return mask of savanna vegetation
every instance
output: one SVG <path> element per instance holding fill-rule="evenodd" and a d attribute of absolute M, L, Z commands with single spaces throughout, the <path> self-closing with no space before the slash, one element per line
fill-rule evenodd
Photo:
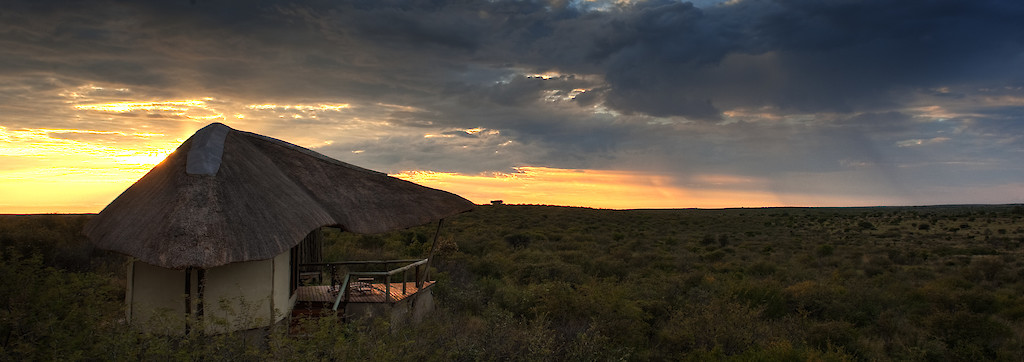
<path fill-rule="evenodd" d="M 289 335 L 287 328 L 277 328 L 258 338 L 243 334 L 164 336 L 143 333 L 126 326 L 123 320 L 124 257 L 92 249 L 80 232 L 89 215 L 0 216 L 0 360 L 94 359 L 110 360 L 744 360 L 1019 360 L 1024 354 L 1024 207 L 1016 205 L 861 208 L 786 208 L 706 210 L 612 210 L 508 205 L 484 206 L 445 221 L 434 260 L 437 310 L 419 324 L 392 325 L 381 319 L 340 324 L 330 318 L 307 320 L 302 336 Z M 387 234 L 357 235 L 326 229 L 325 258 L 336 260 L 421 257 L 430 251 L 435 224 Z"/>

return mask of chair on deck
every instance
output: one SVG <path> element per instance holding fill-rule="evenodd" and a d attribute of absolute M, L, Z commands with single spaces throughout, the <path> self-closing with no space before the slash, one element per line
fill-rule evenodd
<path fill-rule="evenodd" d="M 356 282 L 352 283 L 352 289 L 355 293 L 365 295 L 373 293 L 373 289 L 372 284 L 374 278 L 370 277 L 364 277 L 360 278 L 357 278 Z"/>

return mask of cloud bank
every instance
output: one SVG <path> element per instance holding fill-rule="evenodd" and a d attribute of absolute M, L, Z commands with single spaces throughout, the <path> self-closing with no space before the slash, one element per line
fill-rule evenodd
<path fill-rule="evenodd" d="M 708 1 L 362 1 L 230 2 L 197 0 L 144 3 L 125 1 L 14 1 L 0 5 L 0 119 L 4 168 L 29 169 L 57 161 L 11 136 L 41 130 L 78 130 L 74 132 L 43 132 L 52 140 L 73 140 L 83 147 L 171 147 L 204 124 L 216 121 L 298 143 L 344 161 L 387 172 L 430 171 L 476 175 L 513 172 L 518 167 L 620 171 L 661 175 L 681 190 L 729 190 L 776 195 L 777 204 L 815 205 L 815 194 L 823 200 L 867 200 L 879 204 L 904 204 L 1024 202 L 1024 55 L 1024 4 L 1007 1 L 754 0 Z M 722 185 L 720 175 L 757 182 Z"/>

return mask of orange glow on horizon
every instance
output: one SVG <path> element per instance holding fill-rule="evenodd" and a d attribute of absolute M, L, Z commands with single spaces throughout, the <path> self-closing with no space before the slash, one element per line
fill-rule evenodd
<path fill-rule="evenodd" d="M 266 104 L 242 103 L 205 97 L 181 100 L 145 101 L 133 100 L 108 102 L 109 96 L 94 98 L 97 93 L 112 93 L 121 100 L 131 96 L 129 89 L 110 89 L 89 85 L 62 92 L 72 113 L 49 128 L 12 129 L 0 126 L 0 213 L 96 213 L 168 155 L 195 130 L 212 121 L 224 121 L 227 115 L 242 126 L 258 131 L 264 126 L 286 134 L 274 136 L 314 150 L 336 141 L 311 132 L 292 132 L 282 127 L 277 118 L 316 118 L 329 112 L 347 112 L 354 109 L 353 116 L 334 126 L 332 135 L 356 134 L 363 138 L 388 136 L 404 130 L 384 119 L 360 118 L 359 106 L 346 103 Z M 867 206 L 893 203 L 883 197 L 868 199 L 863 196 L 777 193 L 772 180 L 742 175 L 629 171 L 621 170 L 571 169 L 523 166 L 510 173 L 493 172 L 473 175 L 427 171 L 405 171 L 394 176 L 424 185 L 456 193 L 478 204 L 500 199 L 510 204 L 538 204 L 619 209 L 654 208 L 707 208 L 797 206 Z M 423 138 L 452 138 L 471 135 L 481 138 L 502 136 L 498 129 L 476 127 L 427 130 Z M 899 147 L 921 146 L 949 141 L 946 137 L 900 140 Z M 740 112 L 730 116 L 771 117 L 770 110 Z M 389 104 L 374 106 L 405 112 L 420 112 L 418 108 Z M 942 109 L 921 109 L 922 115 L 941 116 Z M 824 180 L 840 179 L 838 175 L 817 175 Z M 498 139 L 500 147 L 511 145 L 515 141 Z M 73 129 L 78 125 L 102 129 Z M 364 153 L 364 149 L 353 149 L 352 154 Z M 612 112 L 595 108 L 595 112 Z"/>
<path fill-rule="evenodd" d="M 292 118 L 315 117 L 318 112 L 336 112 L 351 108 L 348 103 L 312 104 L 260 104 L 242 105 L 209 97 L 163 100 L 131 100 L 131 90 L 90 85 L 61 92 L 77 119 L 92 119 L 118 114 L 119 118 L 107 118 L 102 122 L 112 125 L 129 120 L 133 117 L 151 117 L 181 122 L 174 126 L 157 128 L 152 131 L 146 126 L 135 132 L 67 127 L 12 129 L 0 126 L 0 213 L 97 213 L 118 195 L 171 153 L 194 131 L 209 122 L 224 121 L 227 115 L 238 122 L 252 123 L 244 120 L 254 112 L 300 112 Z M 291 140 L 312 149 L 331 144 L 331 140 L 297 137 Z M 97 92 L 113 93 L 120 100 L 112 101 Z"/>
<path fill-rule="evenodd" d="M 750 206 L 782 206 L 776 195 L 767 192 L 726 189 L 691 189 L 676 185 L 670 176 L 644 172 L 597 170 L 563 169 L 541 167 L 518 167 L 514 173 L 500 173 L 473 175 L 424 171 L 406 171 L 392 176 L 423 185 L 456 193 L 478 204 L 500 199 L 509 204 L 538 204 L 618 209 L 657 208 L 716 208 Z"/>
<path fill-rule="evenodd" d="M 41 129 L 11 130 L 0 126 L 0 156 L 4 161 L 0 171 L 0 213 L 89 213 L 98 212 L 124 190 L 170 154 L 180 141 L 160 134 L 148 133 L 133 133 L 87 130 Z M 101 137 L 97 140 L 65 138 L 69 136 Z"/>

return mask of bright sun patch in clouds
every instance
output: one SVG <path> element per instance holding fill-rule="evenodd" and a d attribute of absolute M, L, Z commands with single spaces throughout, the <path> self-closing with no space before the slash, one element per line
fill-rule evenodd
<path fill-rule="evenodd" d="M 40 128 L 0 128 L 0 213 L 97 212 L 155 165 L 162 161 L 190 134 L 207 123 L 225 121 L 227 115 L 241 127 L 267 119 L 267 112 L 275 117 L 315 118 L 324 112 L 339 112 L 353 107 L 349 103 L 248 104 L 205 97 L 162 100 L 137 100 L 131 89 L 90 84 L 63 90 L 59 93 L 75 121 L 62 127 Z M 291 137 L 292 141 L 311 148 L 332 144 L 332 140 Z M 160 120 L 165 123 L 153 126 L 153 120 Z M 140 125 L 136 131 L 122 130 L 134 128 L 136 124 Z M 469 135 L 480 130 L 465 130 Z M 76 130 L 78 124 L 89 125 Z M 91 127 L 109 127 L 105 129 L 91 129 Z"/>
<path fill-rule="evenodd" d="M 161 154 L 165 156 L 171 152 L 159 146 L 145 146 L 138 149 L 132 149 L 79 141 L 60 137 L 62 135 L 91 135 L 128 137 L 143 140 L 153 137 L 164 135 L 153 133 L 130 133 L 106 131 L 55 129 L 40 129 L 10 130 L 4 127 L 0 127 L 0 138 L 5 142 L 0 148 L 0 156 L 15 156 L 52 157 L 58 159 L 65 159 L 81 156 L 115 159 L 119 157 L 132 157 L 142 154 L 146 155 Z M 159 162 L 161 158 L 151 164 L 154 165 Z"/>
<path fill-rule="evenodd" d="M 171 101 L 149 102 L 118 102 L 98 104 L 89 104 L 75 105 L 74 109 L 101 111 L 123 113 L 141 110 L 148 111 L 186 111 L 192 108 L 206 108 L 206 101 L 198 100 L 187 100 L 185 101 Z"/>
<path fill-rule="evenodd" d="M 125 189 L 173 151 L 179 141 L 162 139 L 163 134 L 151 133 L 132 133 L 108 131 L 53 129 L 28 129 L 16 130 L 0 127 L 0 171 L 4 175 L 0 180 L 0 213 L 41 213 L 60 212 L 64 213 L 97 212 Z M 103 141 L 85 141 L 74 138 L 83 137 L 99 137 Z"/>
<path fill-rule="evenodd" d="M 118 113 L 144 112 L 153 113 L 166 113 L 196 121 L 211 121 L 224 119 L 224 114 L 214 109 L 208 102 L 213 101 L 212 97 L 199 100 L 165 101 L 135 102 L 128 101 L 88 104 L 77 104 L 72 107 L 77 110 Z"/>
<path fill-rule="evenodd" d="M 347 103 L 335 103 L 333 104 L 251 104 L 244 107 L 251 111 L 262 112 L 269 112 L 274 114 L 280 119 L 285 119 L 289 118 L 298 120 L 307 118 L 312 119 L 317 119 L 324 112 L 339 112 L 353 107 Z M 242 119 L 243 117 L 236 116 L 236 118 Z"/>
<path fill-rule="evenodd" d="M 246 107 L 253 110 L 287 110 L 310 111 L 339 111 L 344 109 L 351 108 L 350 104 L 326 104 L 304 105 L 300 104 L 296 105 L 261 104 L 260 104 L 255 104 Z"/>

